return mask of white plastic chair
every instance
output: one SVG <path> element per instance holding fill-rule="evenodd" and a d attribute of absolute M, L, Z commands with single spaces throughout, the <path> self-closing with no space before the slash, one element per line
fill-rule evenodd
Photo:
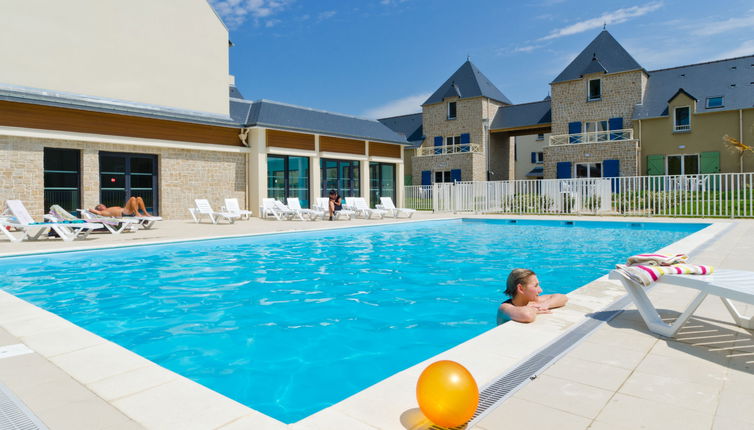
<path fill-rule="evenodd" d="M 698 294 L 691 302 L 683 313 L 671 324 L 665 323 L 648 297 L 643 286 L 633 281 L 616 270 L 612 270 L 609 275 L 609 279 L 620 281 L 628 293 L 648 327 L 651 331 L 665 337 L 673 337 L 709 294 L 719 296 L 737 324 L 743 328 L 754 329 L 754 317 L 743 316 L 733 305 L 732 300 L 754 305 L 754 272 L 734 270 L 718 270 L 709 275 L 666 275 L 656 282 L 700 290 Z"/>
<path fill-rule="evenodd" d="M 378 209 L 382 209 L 386 211 L 386 216 L 389 216 L 397 218 L 401 214 L 407 215 L 407 218 L 411 218 L 416 211 L 415 209 L 407 208 L 397 208 L 394 203 L 391 197 L 380 197 L 381 205 L 378 205 Z"/>
<path fill-rule="evenodd" d="M 51 229 L 64 241 L 71 241 L 77 239 L 85 239 L 95 229 L 104 227 L 99 223 L 75 222 L 35 222 L 23 204 L 20 200 L 7 200 L 6 205 L 9 216 L 0 222 L 0 229 L 7 238 L 12 242 L 20 242 L 24 240 L 37 240 Z M 21 235 L 15 235 L 10 232 L 7 227 L 10 227 L 21 233 Z"/>
<path fill-rule="evenodd" d="M 299 198 L 289 197 L 287 200 L 287 205 L 289 209 L 295 212 L 302 220 L 305 215 L 308 220 L 316 220 L 317 217 L 321 217 L 322 215 L 321 211 L 317 211 L 315 210 L 302 208 L 300 202 Z"/>
<path fill-rule="evenodd" d="M 137 220 L 133 219 L 133 217 L 129 218 L 116 218 L 97 215 L 85 209 L 78 209 L 79 213 L 81 213 L 83 219 L 90 222 L 95 222 L 102 223 L 105 228 L 112 234 L 119 234 L 125 230 L 136 231 L 141 223 Z"/>
<path fill-rule="evenodd" d="M 210 219 L 213 224 L 217 224 L 221 218 L 225 218 L 231 225 L 241 216 L 227 212 L 221 211 L 214 211 L 207 199 L 195 199 L 196 208 L 189 208 L 189 212 L 191 213 L 192 217 L 196 223 L 199 223 L 205 214 Z"/>
<path fill-rule="evenodd" d="M 274 217 L 277 220 L 282 220 L 284 219 L 289 220 L 296 215 L 294 211 L 291 210 L 280 202 L 275 199 L 271 198 L 263 198 L 262 201 L 262 205 L 260 208 L 260 216 L 263 218 L 267 218 L 270 216 Z"/>
<path fill-rule="evenodd" d="M 252 214 L 252 212 L 248 210 L 241 209 L 237 198 L 231 198 L 229 199 L 225 199 L 225 206 L 221 207 L 221 211 L 236 215 L 240 219 L 249 220 Z"/>
<path fill-rule="evenodd" d="M 387 212 L 381 209 L 371 209 L 367 204 L 364 198 L 358 197 L 349 197 L 348 200 L 354 205 L 357 216 L 361 216 L 366 219 L 371 219 L 373 215 L 377 216 L 382 220 Z"/>

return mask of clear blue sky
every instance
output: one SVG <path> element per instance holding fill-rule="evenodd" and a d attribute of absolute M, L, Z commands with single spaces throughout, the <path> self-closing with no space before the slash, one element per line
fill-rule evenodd
<path fill-rule="evenodd" d="M 519 2 L 502 0 L 209 0 L 229 28 L 234 47 L 230 48 L 230 71 L 236 78 L 237 86 L 247 99 L 266 99 L 330 111 L 373 118 L 419 112 L 420 104 L 470 56 L 473 63 L 515 104 L 539 100 L 548 94 L 550 81 L 600 32 L 604 21 L 612 35 L 648 70 L 754 54 L 754 2 L 747 0 L 580 1 L 542 0 Z"/>

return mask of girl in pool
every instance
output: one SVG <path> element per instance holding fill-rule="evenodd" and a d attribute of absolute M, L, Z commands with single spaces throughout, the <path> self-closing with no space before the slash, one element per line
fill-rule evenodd
<path fill-rule="evenodd" d="M 542 291 L 537 276 L 533 271 L 526 269 L 513 269 L 507 279 L 505 294 L 511 298 L 501 304 L 498 310 L 498 324 L 510 320 L 525 323 L 533 322 L 538 314 L 551 313 L 551 309 L 564 306 L 569 299 L 563 294 L 556 294 L 540 295 Z"/>

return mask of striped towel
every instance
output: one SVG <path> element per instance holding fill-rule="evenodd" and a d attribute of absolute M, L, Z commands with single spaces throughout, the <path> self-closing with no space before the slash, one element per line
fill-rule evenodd
<path fill-rule="evenodd" d="M 687 263 L 688 256 L 684 254 L 638 254 L 628 258 L 626 265 L 630 266 L 639 265 L 652 265 L 667 266 L 680 263 Z"/>
<path fill-rule="evenodd" d="M 694 275 L 706 275 L 714 272 L 714 267 L 705 265 L 696 265 L 684 263 L 679 263 L 665 266 L 636 264 L 631 266 L 625 265 L 616 265 L 616 269 L 622 274 L 633 281 L 644 286 L 648 286 L 659 280 L 659 278 L 665 275 L 689 274 Z"/>

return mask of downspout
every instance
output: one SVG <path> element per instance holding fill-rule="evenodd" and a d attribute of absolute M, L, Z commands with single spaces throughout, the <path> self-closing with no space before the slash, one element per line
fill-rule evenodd
<path fill-rule="evenodd" d="M 739 143 L 744 144 L 743 122 L 743 118 L 742 109 L 739 109 Z M 743 172 L 743 158 L 744 152 L 741 153 L 740 162 L 740 172 Z"/>
<path fill-rule="evenodd" d="M 245 152 L 245 167 L 244 171 L 246 172 L 245 185 L 245 210 L 251 210 L 250 204 L 250 200 L 249 177 L 248 179 L 249 171 L 249 166 L 251 162 L 251 156 L 250 152 Z M 250 131 L 250 127 L 242 127 L 238 136 L 243 146 L 249 148 L 250 146 L 248 139 L 248 136 Z"/>

